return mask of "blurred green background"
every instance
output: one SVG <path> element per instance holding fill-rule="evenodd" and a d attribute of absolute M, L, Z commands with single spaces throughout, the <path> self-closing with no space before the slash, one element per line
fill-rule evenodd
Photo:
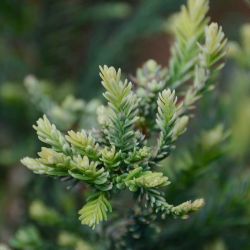
<path fill-rule="evenodd" d="M 0 243 L 7 243 L 15 237 L 17 230 L 28 224 L 36 224 L 28 212 L 31 202 L 39 198 L 63 214 L 72 215 L 82 197 L 77 192 L 73 195 L 64 191 L 63 184 L 48 179 L 34 176 L 21 166 L 19 161 L 22 156 L 34 154 L 39 146 L 31 126 L 41 114 L 46 113 L 64 130 L 77 127 L 90 127 L 95 122 L 93 117 L 97 106 L 102 99 L 101 94 L 102 89 L 98 75 L 98 65 L 106 64 L 122 68 L 124 72 L 133 75 L 138 67 L 149 58 L 155 59 L 160 64 L 167 66 L 170 53 L 171 37 L 167 31 L 167 18 L 179 9 L 184 0 L 132 0 L 128 1 L 82 0 L 0 0 L 0 7 L 0 211 Z M 221 167 L 214 180 L 218 185 L 218 190 L 224 190 L 213 198 L 221 201 L 218 214 L 210 214 L 211 218 L 221 218 L 221 210 L 233 208 L 225 213 L 227 219 L 243 215 L 242 210 L 222 202 L 229 193 L 234 192 L 234 197 L 241 197 L 243 188 L 249 190 L 243 194 L 246 201 L 241 207 L 247 210 L 245 218 L 240 218 L 244 227 L 238 226 L 232 228 L 224 226 L 222 230 L 215 231 L 215 226 L 204 236 L 198 235 L 198 247 L 194 248 L 196 232 L 189 232 L 190 243 L 179 248 L 174 243 L 167 249 L 250 249 L 250 195 L 249 188 L 237 185 L 243 183 L 239 177 L 249 176 L 249 160 L 250 132 L 248 124 L 250 123 L 250 65 L 250 54 L 244 53 L 240 57 L 246 56 L 246 63 L 238 59 L 234 50 L 223 72 L 214 95 L 206 97 L 197 113 L 197 118 L 188 137 L 180 144 L 185 148 L 190 137 L 197 136 L 196 130 L 211 129 L 218 123 L 223 123 L 225 130 L 230 131 L 232 148 L 230 152 L 230 156 L 218 163 Z M 241 26 L 250 21 L 250 5 L 244 0 L 210 0 L 210 13 L 212 20 L 221 24 L 229 40 L 241 42 Z M 62 221 L 50 230 L 62 240 L 68 235 L 59 236 L 58 230 L 68 230 L 81 236 L 82 229 L 87 238 L 96 239 L 89 231 L 85 232 L 74 218 L 74 222 L 64 222 L 68 226 L 62 226 Z M 61 247 L 56 248 L 49 244 L 41 248 L 41 241 L 34 228 L 28 228 L 28 235 L 34 235 L 32 249 L 68 249 Z M 179 240 L 167 233 L 161 236 L 162 245 L 166 239 L 175 242 Z M 41 237 L 48 232 L 45 226 L 39 224 Z M 29 249 L 16 242 L 11 245 L 15 249 Z M 197 187 L 209 191 L 209 187 L 198 183 Z M 231 188 L 233 178 L 241 182 Z M 56 241 L 53 237 L 46 235 L 48 241 Z M 78 249 L 88 249 L 88 243 L 79 242 L 86 247 Z M 217 129 L 214 136 L 220 136 L 220 128 Z M 207 178 L 211 176 L 211 172 L 207 172 Z M 175 235 L 181 234 L 177 229 Z M 232 201 L 238 204 L 238 199 Z M 234 236 L 234 242 L 229 239 Z M 246 178 L 247 185 L 250 181 Z M 229 181 L 224 183 L 225 178 Z"/>

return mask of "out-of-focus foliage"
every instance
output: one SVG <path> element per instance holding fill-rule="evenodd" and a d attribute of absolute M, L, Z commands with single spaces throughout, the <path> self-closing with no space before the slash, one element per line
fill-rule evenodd
<path fill-rule="evenodd" d="M 246 24 L 244 25 L 243 25 L 240 31 L 240 35 L 241 41 L 240 39 L 240 44 L 236 42 L 231 42 L 230 45 L 229 53 L 230 57 L 236 61 L 242 68 L 250 68 L 250 47 L 249 43 L 250 37 L 250 24 Z"/>
<path fill-rule="evenodd" d="M 245 158 L 249 152 L 250 133 L 247 127 L 248 122 L 250 118 L 250 100 L 249 102 L 250 94 L 250 83 L 249 85 L 250 67 L 250 23 L 245 23 L 240 30 L 240 42 L 231 42 L 229 45 L 229 57 L 234 60 L 234 68 L 230 76 L 231 90 L 232 96 L 225 100 L 225 102 L 230 103 L 230 107 L 232 111 L 232 115 L 230 119 L 232 126 L 232 153 L 237 156 Z"/>
<path fill-rule="evenodd" d="M 183 1 L 165 0 L 150 1 L 152 0 L 131 2 L 127 1 L 80 1 L 76 0 L 72 1 L 49 1 L 38 0 L 34 1 L 30 0 L 9 2 L 8 0 L 4 0 L 0 2 L 1 22 L 0 31 L 2 35 L 0 41 L 0 52 L 1 80 L 14 81 L 19 81 L 28 74 L 32 73 L 40 78 L 49 79 L 56 82 L 69 79 L 81 84 L 77 85 L 79 91 L 79 95 L 89 99 L 90 96 L 96 95 L 96 89 L 100 89 L 96 72 L 99 65 L 104 63 L 113 65 L 124 64 L 130 55 L 129 51 L 132 52 L 131 45 L 137 38 L 158 32 L 162 30 L 162 23 L 164 16 L 178 6 Z M 126 49 L 127 53 L 123 53 Z"/>
<path fill-rule="evenodd" d="M 15 238 L 12 240 L 11 244 L 14 248 L 19 249 L 43 249 L 41 248 L 45 245 L 44 244 L 38 232 L 35 227 L 29 226 L 26 227 L 21 229 L 17 231 Z"/>

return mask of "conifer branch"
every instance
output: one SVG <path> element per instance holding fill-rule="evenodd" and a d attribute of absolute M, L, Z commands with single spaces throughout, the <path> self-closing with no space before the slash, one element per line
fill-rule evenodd
<path fill-rule="evenodd" d="M 172 25 L 174 34 L 176 40 L 171 50 L 172 54 L 169 67 L 169 79 L 166 85 L 175 88 L 181 85 L 189 80 L 193 78 L 194 69 L 197 62 L 198 61 L 199 49 L 197 45 L 204 37 L 204 31 L 205 27 L 208 22 L 209 18 L 206 17 L 209 8 L 208 4 L 208 0 L 188 0 L 187 6 L 182 6 L 180 13 L 175 16 Z"/>
<path fill-rule="evenodd" d="M 58 130 L 57 129 L 55 125 L 50 123 L 50 122 L 46 116 L 45 114 L 42 119 L 41 117 L 37 122 L 37 123 L 36 127 L 34 124 L 33 128 L 36 130 L 39 140 L 51 146 L 55 151 L 62 152 L 69 154 L 71 150 L 70 149 L 69 145 L 66 141 L 66 140 L 60 131 Z"/>
<path fill-rule="evenodd" d="M 66 135 L 66 140 L 70 143 L 72 147 L 76 152 L 82 154 L 80 155 L 86 156 L 93 160 L 98 160 L 100 155 L 99 149 L 99 145 L 96 143 L 94 138 L 89 134 L 88 134 L 83 130 L 80 132 L 75 132 L 71 130 L 71 131 L 68 132 L 68 135 Z"/>
<path fill-rule="evenodd" d="M 86 224 L 94 229 L 96 225 L 103 221 L 107 220 L 107 214 L 112 211 L 112 209 L 111 205 L 104 194 L 100 193 L 95 195 L 90 198 L 84 206 L 79 212 L 80 217 L 78 218 L 81 220 L 82 224 Z"/>
<path fill-rule="evenodd" d="M 108 183 L 108 180 L 109 174 L 103 167 L 99 168 L 98 167 L 98 162 L 90 162 L 87 156 L 82 157 L 78 155 L 78 156 L 74 157 L 71 163 L 71 170 L 69 170 L 69 173 L 73 178 L 84 181 L 89 184 L 102 191 L 111 189 L 112 188 L 112 184 Z"/>
<path fill-rule="evenodd" d="M 137 115 L 138 112 L 137 108 L 138 104 L 138 99 L 132 91 L 132 83 L 125 80 L 123 83 L 121 80 L 121 70 L 116 71 L 113 67 L 103 66 L 105 67 L 100 67 L 101 72 L 100 76 L 102 79 L 102 83 L 106 91 L 103 96 L 107 99 L 110 108 L 109 117 L 108 129 L 107 136 L 111 145 L 115 146 L 119 150 L 126 152 L 132 148 L 133 148 L 137 141 L 134 128 L 134 125 L 138 118 Z"/>
<path fill-rule="evenodd" d="M 188 7 L 183 7 L 175 22 L 175 29 L 176 41 L 172 50 L 172 55 L 168 71 L 150 59 L 138 72 L 135 81 L 138 88 L 134 90 L 131 82 L 121 80 L 121 70 L 106 66 L 100 67 L 100 75 L 105 91 L 104 95 L 109 105 L 98 108 L 98 120 L 101 126 L 97 133 L 91 133 L 85 130 L 78 132 L 71 130 L 65 135 L 61 132 L 44 116 L 38 120 L 34 127 L 37 132 L 38 138 L 48 146 L 43 148 L 38 154 L 39 158 L 23 158 L 22 163 L 35 173 L 61 177 L 66 176 L 75 181 L 87 184 L 91 187 L 94 193 L 79 212 L 82 223 L 94 228 L 98 223 L 107 220 L 108 213 L 112 211 L 109 199 L 126 189 L 134 193 L 134 197 L 139 198 L 143 218 L 146 213 L 152 221 L 155 214 L 164 217 L 168 214 L 185 218 L 191 213 L 200 209 L 204 204 L 203 199 L 188 201 L 176 206 L 168 203 L 160 189 L 170 184 L 168 177 L 161 172 L 154 171 L 154 167 L 170 154 L 178 137 L 185 132 L 191 115 L 190 111 L 193 107 L 195 102 L 214 84 L 215 77 L 223 66 L 223 60 L 225 56 L 226 40 L 221 27 L 214 23 L 207 25 L 208 21 L 206 14 L 208 10 L 208 0 L 188 0 Z M 178 99 L 174 89 L 188 81 L 191 83 L 184 95 Z M 155 139 L 159 134 L 158 140 L 154 149 Z M 170 88 L 164 90 L 166 83 Z"/>

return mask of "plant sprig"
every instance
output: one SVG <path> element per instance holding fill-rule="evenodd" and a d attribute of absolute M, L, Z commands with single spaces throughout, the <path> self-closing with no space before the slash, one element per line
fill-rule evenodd
<path fill-rule="evenodd" d="M 168 214 L 181 217 L 186 217 L 191 213 L 200 209 L 204 204 L 203 199 L 185 202 L 178 205 L 169 204 L 160 190 L 170 184 L 169 178 L 161 172 L 155 171 L 155 166 L 169 155 L 175 146 L 175 142 L 187 129 L 187 125 L 191 115 L 191 110 L 194 106 L 196 101 L 214 84 L 215 77 L 223 66 L 223 59 L 225 55 L 226 40 L 221 28 L 215 23 L 209 24 L 206 15 L 208 8 L 208 0 L 189 0 L 187 7 L 183 7 L 176 21 L 176 41 L 173 48 L 168 72 L 151 60 L 138 70 L 136 81 L 138 88 L 122 77 L 121 70 L 106 66 L 100 67 L 100 75 L 105 92 L 104 96 L 108 105 L 98 108 L 98 120 L 100 124 L 97 134 L 86 130 L 76 131 L 71 130 L 65 135 L 45 116 L 39 119 L 34 127 L 40 140 L 50 147 L 46 148 L 43 147 L 37 158 L 25 157 L 21 162 L 35 173 L 61 177 L 68 176 L 76 181 L 89 185 L 93 193 L 79 212 L 81 222 L 93 228 L 102 221 L 107 220 L 108 214 L 112 211 L 111 202 L 114 195 L 126 189 L 134 193 L 135 201 L 150 213 L 164 217 Z M 183 85 L 186 81 L 190 83 L 184 95 L 180 96 L 173 88 Z"/>

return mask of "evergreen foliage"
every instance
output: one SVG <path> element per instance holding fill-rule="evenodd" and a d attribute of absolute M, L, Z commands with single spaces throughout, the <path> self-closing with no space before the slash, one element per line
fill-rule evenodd
<path fill-rule="evenodd" d="M 79 212 L 82 223 L 94 228 L 101 222 L 107 220 L 108 214 L 112 212 L 111 204 L 113 198 L 126 189 L 133 192 L 135 201 L 135 214 L 138 206 L 140 211 L 151 221 L 171 215 L 178 217 L 186 218 L 189 214 L 198 210 L 204 206 L 204 199 L 184 202 L 178 205 L 172 205 L 167 202 L 162 188 L 170 184 L 168 177 L 161 172 L 156 171 L 161 161 L 168 157 L 175 145 L 175 141 L 186 131 L 188 122 L 192 114 L 191 111 L 195 103 L 213 84 L 218 71 L 222 68 L 225 54 L 226 39 L 220 26 L 214 23 L 209 24 L 206 15 L 208 8 L 208 0 L 189 0 L 187 6 L 183 8 L 174 22 L 173 26 L 176 31 L 176 41 L 172 50 L 169 69 L 167 71 L 153 61 L 148 61 L 142 69 L 138 69 L 135 81 L 138 85 L 138 89 L 133 83 L 122 77 L 121 70 L 106 66 L 100 67 L 100 75 L 105 91 L 104 95 L 108 105 L 101 107 L 98 111 L 99 128 L 95 130 L 82 130 L 78 132 L 71 130 L 66 135 L 58 129 L 45 115 L 38 120 L 34 128 L 40 141 L 48 145 L 48 148 L 43 147 L 37 158 L 26 157 L 21 161 L 24 165 L 35 173 L 72 179 L 76 182 L 86 183 L 91 187 L 92 193 L 87 199 L 86 203 Z M 182 97 L 176 88 L 190 81 Z"/>

